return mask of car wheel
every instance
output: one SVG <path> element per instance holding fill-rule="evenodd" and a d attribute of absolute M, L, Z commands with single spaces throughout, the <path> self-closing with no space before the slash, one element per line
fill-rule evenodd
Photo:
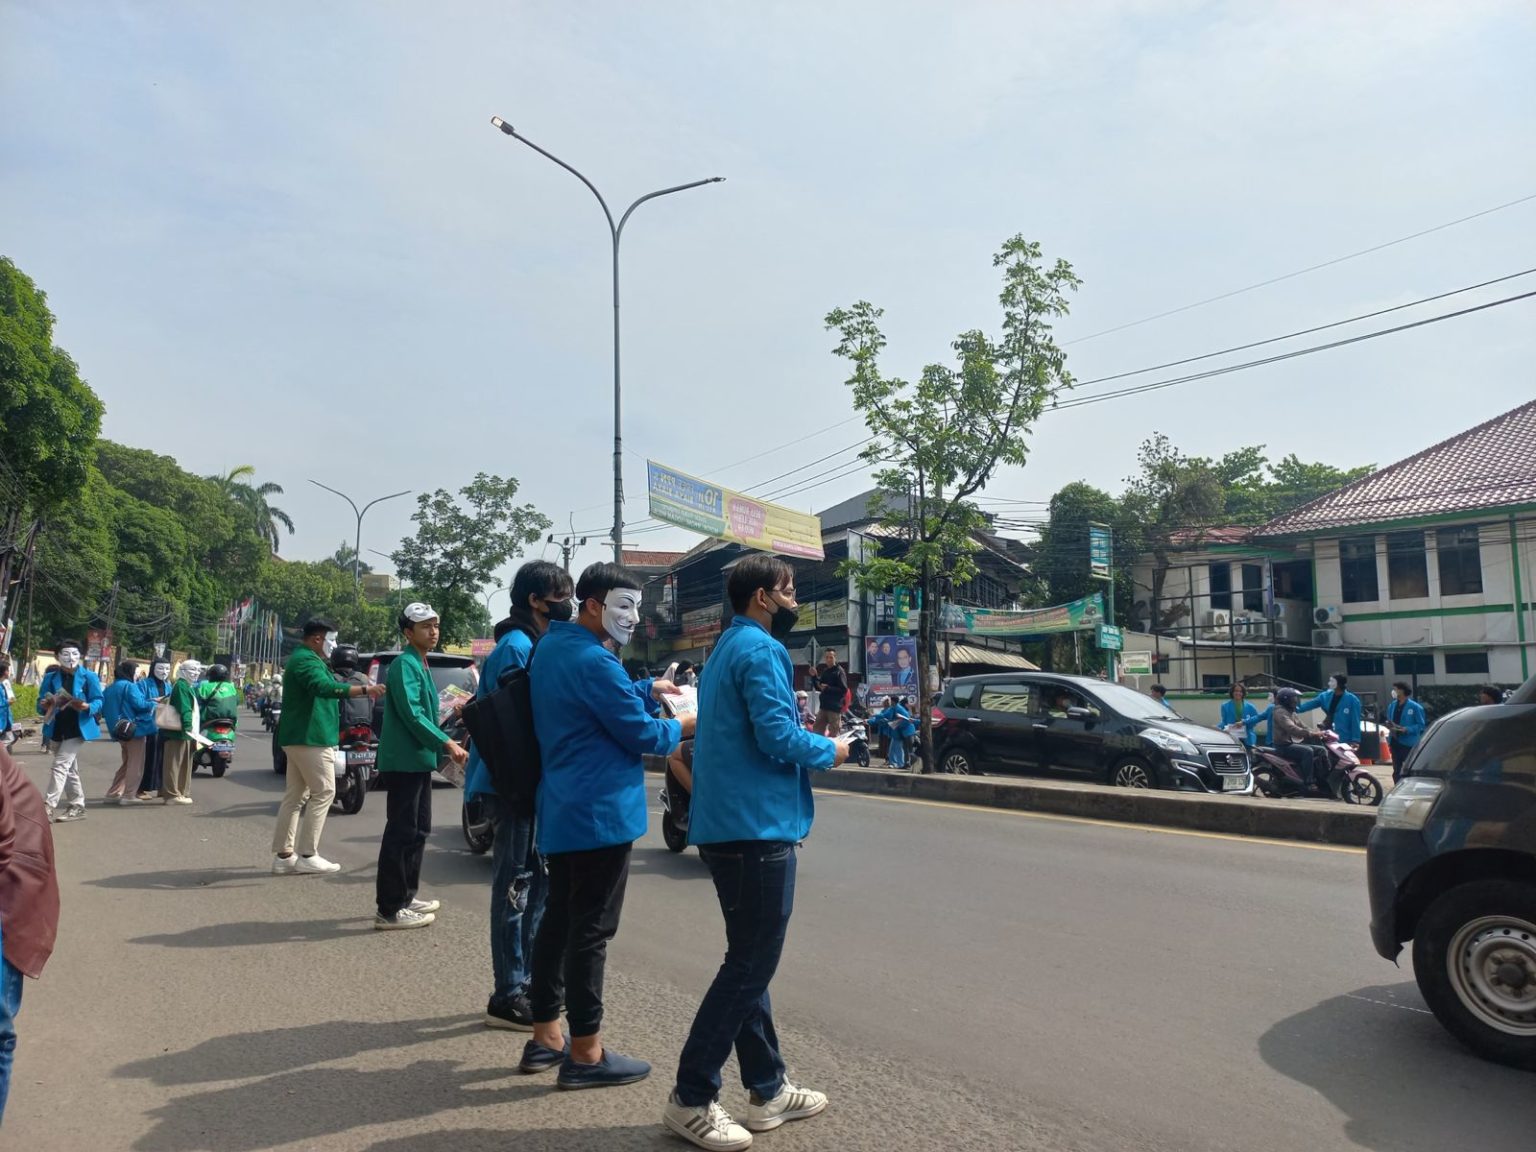
<path fill-rule="evenodd" d="M 1157 787 L 1155 776 L 1151 767 L 1147 762 L 1138 758 L 1129 758 L 1118 763 L 1112 770 L 1110 777 L 1110 784 L 1119 787 L 1145 789 L 1151 789 Z"/>
<path fill-rule="evenodd" d="M 945 751 L 941 760 L 941 769 L 945 774 L 964 775 L 980 775 L 973 754 L 962 748 L 952 748 Z"/>
<path fill-rule="evenodd" d="M 1470 1049 L 1489 1060 L 1526 1069 L 1536 1069 L 1536 885 L 1515 881 L 1481 879 L 1452 888 L 1434 901 L 1422 917 L 1415 936 L 1413 958 L 1416 979 L 1427 1003 L 1443 1026 Z"/>

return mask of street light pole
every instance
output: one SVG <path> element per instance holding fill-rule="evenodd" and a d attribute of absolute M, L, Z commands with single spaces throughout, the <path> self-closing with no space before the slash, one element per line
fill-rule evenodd
<path fill-rule="evenodd" d="M 356 533 L 354 553 L 354 577 L 355 591 L 360 592 L 360 581 L 361 523 L 366 512 L 376 504 L 399 497 L 410 495 L 410 489 L 378 498 L 364 505 L 360 509 L 350 496 L 310 478 L 309 482 L 343 498 L 353 508 L 356 518 Z"/>
<path fill-rule="evenodd" d="M 511 124 L 494 115 L 490 121 L 501 132 L 521 142 L 574 175 L 593 193 L 603 210 L 610 230 L 612 245 L 614 424 L 613 468 L 614 474 L 614 517 L 612 535 L 615 564 L 622 561 L 623 527 L 622 410 L 620 338 L 620 243 L 624 227 L 632 214 L 644 202 L 663 196 L 723 181 L 723 177 L 712 177 L 654 191 L 639 197 L 625 211 L 616 224 L 605 199 L 589 179 L 574 167 L 516 132 Z"/>

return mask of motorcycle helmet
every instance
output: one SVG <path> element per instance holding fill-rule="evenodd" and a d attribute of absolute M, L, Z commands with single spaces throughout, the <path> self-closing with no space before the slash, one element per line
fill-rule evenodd
<path fill-rule="evenodd" d="M 210 682 L 217 683 L 228 682 L 230 679 L 230 671 L 227 665 L 221 664 L 214 664 L 208 668 L 204 679 Z"/>
<path fill-rule="evenodd" d="M 1275 701 L 1278 706 L 1290 711 L 1294 711 L 1300 702 L 1300 694 L 1295 688 L 1285 687 L 1276 692 Z"/>
<path fill-rule="evenodd" d="M 355 646 L 347 644 L 338 644 L 332 652 L 330 664 L 333 671 L 339 673 L 347 673 L 355 671 L 358 667 L 359 661 L 359 652 Z"/>

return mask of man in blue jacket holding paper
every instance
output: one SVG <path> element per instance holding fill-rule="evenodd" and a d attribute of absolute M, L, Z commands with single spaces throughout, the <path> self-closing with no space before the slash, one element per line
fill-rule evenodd
<path fill-rule="evenodd" d="M 674 720 L 658 716 L 660 699 L 677 691 L 667 680 L 631 682 L 609 642 L 622 649 L 640 621 L 641 583 L 619 564 L 589 566 L 576 583 L 577 618 L 569 623 L 553 619 L 527 665 L 534 726 L 541 754 L 542 774 L 536 801 L 536 841 L 549 866 L 546 906 L 534 943 L 529 998 L 534 1035 L 525 1047 L 519 1070 L 531 1074 L 559 1067 L 558 1088 L 575 1089 L 631 1084 L 648 1076 L 650 1064 L 603 1048 L 601 1033 L 606 945 L 617 932 L 626 887 L 632 844 L 646 833 L 648 820 L 643 755 L 668 756 L 694 728 L 693 715 Z M 571 1031 L 567 1046 L 559 1022 L 562 1001 Z"/>
<path fill-rule="evenodd" d="M 689 837 L 711 870 L 725 922 L 728 945 L 724 961 L 699 1008 L 680 1058 L 676 1086 L 662 1116 L 665 1128 L 702 1148 L 730 1151 L 750 1147 L 753 1131 L 769 1131 L 788 1121 L 817 1116 L 828 1104 L 826 1095 L 796 1087 L 786 1079 L 767 990 L 779 962 L 794 901 L 797 845 L 811 831 L 814 805 L 809 772 L 833 768 L 847 758 L 847 742 L 808 732 L 801 726 L 792 681 L 792 663 L 783 642 L 799 619 L 793 570 L 778 556 L 755 554 L 735 564 L 728 581 L 728 594 L 736 615 L 711 654 L 700 682 Z M 740 1125 L 718 1104 L 722 1068 L 734 1047 L 749 1099 Z"/>

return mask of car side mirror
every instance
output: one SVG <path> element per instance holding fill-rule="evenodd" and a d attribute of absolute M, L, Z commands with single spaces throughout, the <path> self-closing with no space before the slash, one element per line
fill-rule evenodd
<path fill-rule="evenodd" d="M 1083 707 L 1069 707 L 1066 714 L 1068 718 L 1078 720 L 1088 721 L 1094 719 L 1095 715 L 1091 709 Z"/>

